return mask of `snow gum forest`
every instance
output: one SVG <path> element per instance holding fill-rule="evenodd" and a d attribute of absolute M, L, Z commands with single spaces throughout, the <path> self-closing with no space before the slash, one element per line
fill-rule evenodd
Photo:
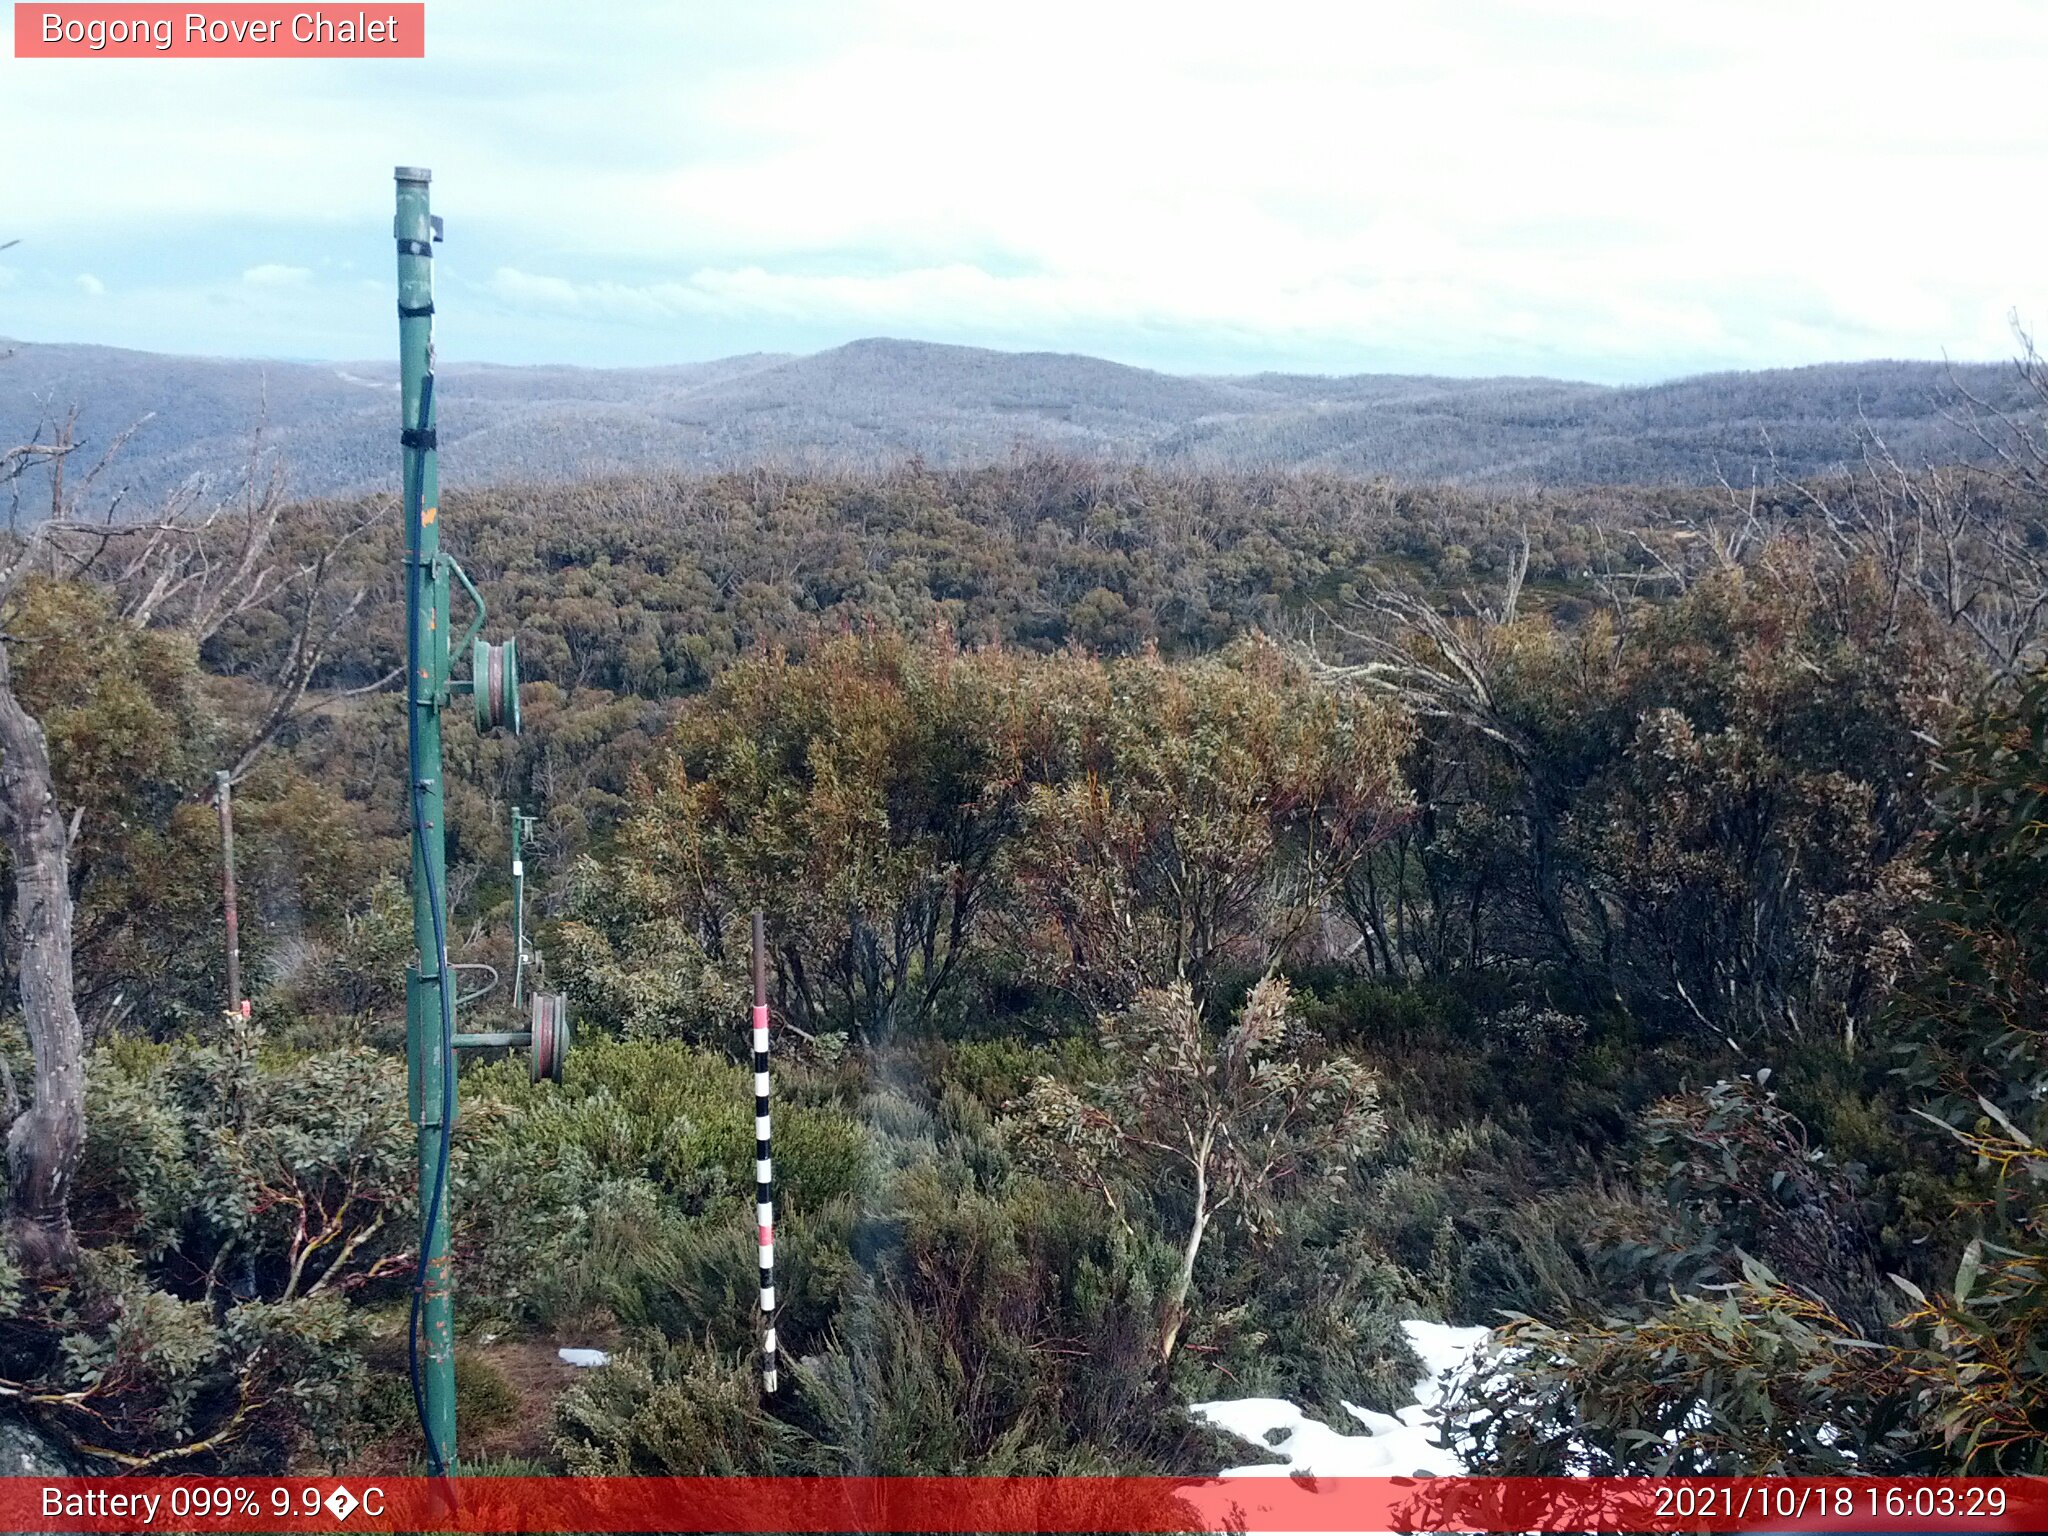
<path fill-rule="evenodd" d="M 576 1033 L 560 1085 L 501 1050 L 465 1062 L 451 1165 L 459 1413 L 466 1466 L 538 1473 L 1209 1473 L 1367 1432 L 1405 1436 L 1375 1466 L 1512 1472 L 2048 1472 L 2048 482 L 2037 388 L 1985 419 L 1977 465 L 1901 460 L 1875 439 L 1861 469 L 1752 483 L 1461 488 L 1309 471 L 1216 471 L 1021 452 L 994 464 L 638 475 L 446 492 L 441 533 L 521 645 L 524 733 L 482 736 L 450 714 L 447 779 L 453 958 L 511 973 L 513 807 L 537 818 L 523 849 L 529 928 Z M 0 1105 L 10 1176 L 0 1271 L 0 1414 L 70 1465 L 191 1472 L 417 1466 L 405 1337 L 420 1210 L 404 1056 L 408 899 L 402 533 L 390 494 L 292 500 L 259 455 L 240 483 L 91 516 L 120 474 L 57 432 L 0 448 L 0 491 L 18 510 L 0 558 Z M 760 1392 L 748 923 L 763 910 L 774 1021 L 779 1392 Z M 233 775 L 244 1019 L 228 1014 L 216 773 Z M 513 1028 L 503 989 L 463 1010 L 465 1029 Z"/>

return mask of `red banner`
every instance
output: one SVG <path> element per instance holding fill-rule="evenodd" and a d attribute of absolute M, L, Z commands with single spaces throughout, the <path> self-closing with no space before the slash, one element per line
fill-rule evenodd
<path fill-rule="evenodd" d="M 1340 1478 L 1241 1476 L 1203 1480 L 1156 1478 L 534 1478 L 158 1479 L 0 1479 L 0 1530 L 26 1532 L 925 1532 L 1457 1531 L 1462 1532 L 1991 1532 L 2048 1530 L 2048 1479 Z"/>
<path fill-rule="evenodd" d="M 17 58 L 424 58 L 424 3 L 378 3 L 362 8 L 240 3 L 191 6 L 116 3 L 14 4 L 14 51 Z"/>

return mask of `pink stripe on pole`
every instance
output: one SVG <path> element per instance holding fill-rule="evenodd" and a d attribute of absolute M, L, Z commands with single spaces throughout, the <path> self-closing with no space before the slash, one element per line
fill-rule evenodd
<path fill-rule="evenodd" d="M 764 1029 L 768 1027 L 769 1021 L 769 1007 L 764 1004 L 758 1004 L 753 1007 L 752 1018 L 755 1029 Z"/>
<path fill-rule="evenodd" d="M 759 1245 L 765 1249 L 773 1245 L 772 1224 L 767 1224 L 759 1226 Z"/>

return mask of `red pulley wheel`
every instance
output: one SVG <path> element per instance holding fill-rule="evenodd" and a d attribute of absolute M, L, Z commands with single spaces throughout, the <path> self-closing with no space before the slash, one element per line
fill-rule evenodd
<path fill-rule="evenodd" d="M 518 693 L 519 681 L 516 638 L 509 638 L 501 645 L 492 645 L 478 638 L 472 646 L 472 688 L 477 729 L 483 733 L 502 728 L 517 736 L 521 727 Z"/>
<path fill-rule="evenodd" d="M 530 1059 L 531 1080 L 536 1083 L 545 1080 L 557 1083 L 562 1082 L 569 1037 L 565 994 L 536 994 L 531 998 L 530 1021 L 532 1041 Z"/>

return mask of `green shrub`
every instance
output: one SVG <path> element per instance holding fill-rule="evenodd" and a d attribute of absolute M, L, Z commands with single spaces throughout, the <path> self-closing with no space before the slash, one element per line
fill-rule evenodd
<path fill-rule="evenodd" d="M 855 1232 L 849 1215 L 829 1241 L 848 1263 L 829 1317 L 804 1298 L 800 1269 L 779 1321 L 787 1374 L 774 1420 L 758 1413 L 757 1342 L 749 1329 L 719 1329 L 696 1343 L 646 1341 L 562 1402 L 562 1447 L 572 1469 L 686 1473 L 745 1471 L 898 1473 L 1189 1470 L 1204 1463 L 1173 1448 L 1198 1436 L 1154 1381 L 1149 1349 L 1151 1294 L 1115 1277 L 1101 1214 L 1085 1203 L 1029 1185 L 1002 1202 L 967 1192 L 965 1178 L 928 1167 L 904 1175 L 892 1212 Z M 751 1319 L 746 1292 L 702 1299 L 727 1320 Z M 857 1245 L 872 1257 L 856 1270 L 849 1249 Z"/>
<path fill-rule="evenodd" d="M 522 1064 L 510 1060 L 474 1069 L 465 1079 L 458 1196 L 463 1213 L 457 1247 L 468 1295 L 507 1314 L 538 1323 L 599 1307 L 625 1321 L 652 1320 L 695 1333 L 710 1317 L 678 1306 L 678 1296 L 753 1288 L 753 1105 L 750 1081 L 743 1067 L 675 1040 L 617 1040 L 597 1034 L 578 1042 L 562 1085 L 531 1085 Z M 859 1196 L 874 1172 L 873 1137 L 847 1113 L 831 1106 L 791 1104 L 776 1112 L 779 1245 L 787 1262 L 802 1262 L 808 1218 Z"/>
<path fill-rule="evenodd" d="M 144 1260 L 156 1259 L 177 1241 L 198 1199 L 200 1182 L 188 1118 L 171 1097 L 171 1050 L 136 1040 L 118 1040 L 95 1055 L 87 1075 L 86 1140 L 74 1187 L 74 1221 L 86 1243 L 123 1243 Z"/>
<path fill-rule="evenodd" d="M 1497 1475 L 1811 1475 L 1935 1470 L 1911 1457 L 1924 1444 L 1906 1413 L 1911 1385 L 1898 1354 L 1862 1339 L 1822 1303 L 1786 1288 L 1752 1261 L 1739 1283 L 1710 1296 L 1678 1296 L 1645 1321 L 1579 1319 L 1567 1331 L 1518 1315 L 1502 1333 L 1495 1350 L 1456 1385 L 1448 1415 L 1453 1442 L 1462 1445 L 1474 1470 Z"/>
<path fill-rule="evenodd" d="M 457 1348 L 454 1365 L 457 1423 L 470 1428 L 489 1428 L 512 1421 L 520 1407 L 518 1395 L 508 1379 L 489 1359 L 472 1349 Z"/>
<path fill-rule="evenodd" d="M 87 1143 L 72 1204 L 86 1260 L 67 1284 L 22 1292 L 0 1273 L 8 1313 L 0 1330 L 0 1374 L 49 1428 L 113 1465 L 188 1470 L 276 1467 L 311 1453 L 335 1462 L 346 1456 L 366 1330 L 348 1299 L 404 1268 L 414 1167 L 399 1065 L 358 1049 L 305 1054 L 276 1048 L 255 1026 L 232 1025 L 203 1042 L 185 1038 L 158 1045 L 117 1038 L 88 1057 Z"/>
<path fill-rule="evenodd" d="M 603 865 L 586 857 L 572 868 L 568 883 L 570 917 L 552 929 L 549 949 L 578 1019 L 633 1039 L 673 1039 L 714 1047 L 740 1042 L 750 996 L 743 966 L 714 962 L 695 932 L 675 916 L 659 875 L 633 860 L 615 860 Z M 743 954 L 743 937 L 735 930 L 727 954 Z"/>
<path fill-rule="evenodd" d="M 649 1337 L 614 1355 L 610 1364 L 572 1385 L 556 1403 L 556 1444 L 572 1476 L 627 1475 L 714 1476 L 801 1470 L 789 1461 L 798 1436 L 761 1410 L 758 1362 L 743 1355 L 724 1356 L 701 1344 Z"/>
<path fill-rule="evenodd" d="M 1307 1240 L 1294 1232 L 1261 1262 L 1249 1263 L 1212 1281 L 1211 1310 L 1192 1332 L 1174 1371 L 1174 1382 L 1186 1400 L 1258 1396 L 1285 1397 L 1351 1431 L 1357 1426 L 1344 1411 L 1345 1402 L 1386 1412 L 1409 1403 L 1420 1369 L 1400 1327 L 1401 1318 L 1429 1308 L 1415 1297 L 1413 1279 L 1354 1236 L 1332 1238 L 1333 1223 Z"/>
<path fill-rule="evenodd" d="M 22 1402 L 46 1424 L 87 1455 L 127 1468 L 232 1471 L 282 1466 L 295 1456 L 313 1453 L 333 1465 L 347 1457 L 352 1409 L 361 1378 L 360 1321 L 336 1293 L 305 1294 L 283 1301 L 250 1300 L 219 1311 L 208 1302 L 185 1299 L 155 1281 L 126 1249 L 87 1248 L 83 1266 L 65 1287 L 36 1292 L 7 1313 L 0 1337 L 0 1373 L 22 1384 Z"/>
<path fill-rule="evenodd" d="M 403 881 L 388 875 L 376 883 L 366 904 L 344 916 L 329 940 L 311 935 L 277 957 L 271 982 L 256 1000 L 255 1011 L 274 1036 L 310 1050 L 345 1044 L 364 1045 L 391 1052 L 403 1053 L 406 1005 L 403 977 L 415 944 L 410 896 Z"/>

